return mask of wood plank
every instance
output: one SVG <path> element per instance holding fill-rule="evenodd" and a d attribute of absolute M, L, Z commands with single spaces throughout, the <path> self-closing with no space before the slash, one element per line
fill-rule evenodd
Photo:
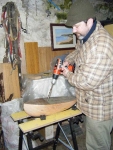
<path fill-rule="evenodd" d="M 12 68 L 10 63 L 1 63 L 0 66 L 1 69 L 2 67 L 2 71 L 0 68 L 0 71 L 4 72 L 3 73 L 3 80 L 4 88 L 5 100 L 7 100 L 9 98 L 10 94 L 13 94 L 13 99 L 18 98 L 22 97 L 21 96 L 20 91 L 19 81 L 18 72 L 18 68 L 16 67 L 15 71 L 14 69 L 11 75 L 11 72 Z"/>
<path fill-rule="evenodd" d="M 39 118 L 38 118 L 34 120 L 19 124 L 19 127 L 22 131 L 24 133 L 37 129 L 50 125 L 51 125 L 60 121 L 67 120 L 65 119 L 71 118 L 78 115 L 83 114 L 78 110 L 74 110 L 70 109 L 68 110 L 54 114 L 46 117 L 46 120 L 42 120 Z"/>
<path fill-rule="evenodd" d="M 15 121 L 16 121 L 28 118 L 29 117 L 30 117 L 25 111 L 22 111 L 18 112 L 11 114 L 12 119 Z"/>
<path fill-rule="evenodd" d="M 38 43 L 36 42 L 27 42 L 23 45 L 25 46 L 25 50 L 26 62 L 26 70 L 28 74 L 35 74 L 39 73 L 39 64 L 38 49 Z"/>

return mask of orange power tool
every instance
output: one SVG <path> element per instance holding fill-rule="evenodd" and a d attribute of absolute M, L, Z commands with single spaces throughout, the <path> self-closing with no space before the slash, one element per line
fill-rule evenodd
<path fill-rule="evenodd" d="M 57 59 L 57 61 L 54 67 L 53 72 L 53 78 L 52 76 L 53 80 L 52 78 L 52 83 L 48 96 L 49 99 L 52 91 L 53 86 L 56 82 L 56 80 L 57 80 L 59 75 L 60 75 L 62 71 L 62 67 L 61 67 L 63 63 L 64 62 L 60 59 Z M 74 65 L 68 65 L 68 67 L 67 68 L 71 71 L 73 72 L 74 70 Z"/>

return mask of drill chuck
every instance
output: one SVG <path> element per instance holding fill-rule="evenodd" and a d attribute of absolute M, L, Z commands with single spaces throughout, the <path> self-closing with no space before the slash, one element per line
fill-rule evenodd
<path fill-rule="evenodd" d="M 55 79 L 57 79 L 59 75 L 60 74 L 56 74 L 54 73 L 52 78 Z"/>
<path fill-rule="evenodd" d="M 54 77 L 52 80 L 52 81 L 53 86 L 56 82 L 56 79 Z"/>

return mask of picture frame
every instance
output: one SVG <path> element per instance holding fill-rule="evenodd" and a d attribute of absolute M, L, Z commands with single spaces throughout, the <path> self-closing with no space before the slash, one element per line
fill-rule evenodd
<path fill-rule="evenodd" d="M 68 27 L 64 25 L 66 24 L 59 24 L 51 23 L 50 26 L 50 30 L 51 42 L 51 46 L 53 51 L 60 50 L 70 50 L 75 49 L 76 41 L 76 37 L 73 33 L 72 27 Z"/>

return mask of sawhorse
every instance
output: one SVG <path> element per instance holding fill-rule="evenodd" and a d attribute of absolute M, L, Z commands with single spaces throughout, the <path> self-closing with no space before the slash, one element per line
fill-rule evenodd
<path fill-rule="evenodd" d="M 19 146 L 18 150 L 22 150 L 23 135 L 26 134 L 28 147 L 29 147 L 29 150 L 38 150 L 48 146 L 49 145 L 53 144 L 53 150 L 56 150 L 57 144 L 59 142 L 60 142 L 66 147 L 70 150 L 78 150 L 77 142 L 76 139 L 76 135 L 74 130 L 74 126 L 73 126 L 76 121 L 77 121 L 81 118 L 81 114 L 82 114 L 78 109 L 74 110 L 71 107 L 70 109 L 48 116 L 47 115 L 45 120 L 41 120 L 40 118 L 34 118 L 34 119 L 29 121 L 29 117 L 30 118 L 32 117 L 30 116 L 24 111 L 17 112 L 12 114 L 11 116 L 13 120 L 18 122 L 19 129 Z M 56 133 L 55 138 L 48 142 L 38 146 L 34 148 L 33 149 L 31 138 L 31 134 L 29 134 L 33 131 L 39 130 L 39 129 L 53 124 L 57 124 Z M 70 143 L 64 131 L 63 132 L 62 123 L 64 121 L 65 121 L 68 120 L 70 128 L 72 138 L 73 146 Z M 68 143 L 68 144 L 62 141 L 59 137 L 60 131 L 62 131 Z M 28 119 L 26 123 L 24 119 Z"/>

